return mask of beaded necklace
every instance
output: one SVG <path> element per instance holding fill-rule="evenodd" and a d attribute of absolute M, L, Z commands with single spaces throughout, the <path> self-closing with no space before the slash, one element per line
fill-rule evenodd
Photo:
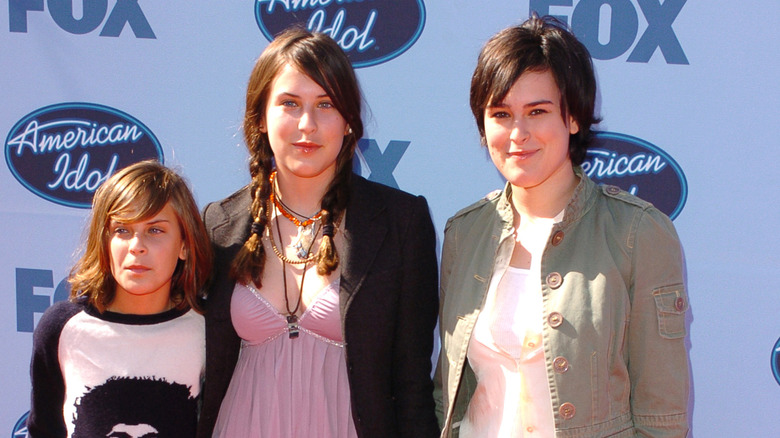
<path fill-rule="evenodd" d="M 290 246 L 296 249 L 297 255 L 300 259 L 306 259 L 310 256 L 309 251 L 316 236 L 316 231 L 312 225 L 321 219 L 325 211 L 321 210 L 311 217 L 296 214 L 306 219 L 301 220 L 291 213 L 293 211 L 283 203 L 277 194 L 278 186 L 276 182 L 276 177 L 277 171 L 275 170 L 269 175 L 269 182 L 272 187 L 270 195 L 270 200 L 278 211 L 286 218 L 296 225 L 298 233 Z"/>

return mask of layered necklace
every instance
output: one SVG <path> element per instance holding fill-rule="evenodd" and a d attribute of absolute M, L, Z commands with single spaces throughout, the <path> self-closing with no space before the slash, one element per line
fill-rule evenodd
<path fill-rule="evenodd" d="M 296 212 L 284 204 L 284 203 L 277 194 L 276 171 L 273 171 L 269 177 L 269 181 L 272 187 L 270 199 L 276 210 L 293 223 L 297 228 L 297 235 L 290 246 L 296 250 L 296 254 L 299 259 L 310 261 L 310 252 L 312 243 L 315 239 L 324 210 L 321 210 L 312 216 L 306 216 Z"/>
<path fill-rule="evenodd" d="M 321 228 L 320 220 L 324 211 L 322 210 L 313 216 L 307 217 L 294 212 L 281 202 L 276 193 L 276 186 L 275 182 L 276 170 L 268 177 L 272 188 L 270 199 L 274 207 L 266 209 L 269 227 L 268 234 L 272 249 L 282 263 L 284 294 L 287 326 L 290 340 L 299 336 L 299 320 L 297 312 L 301 306 L 304 281 L 309 262 L 313 261 L 317 254 L 311 251 L 317 236 Z M 296 250 L 297 259 L 292 259 L 288 257 L 277 247 L 272 229 L 273 225 L 272 209 L 278 212 L 298 227 L 298 234 L 290 246 Z M 294 308 L 290 309 L 290 301 L 288 297 L 286 270 L 286 264 L 303 264 L 298 296 Z M 278 215 L 276 215 L 277 221 L 277 233 L 280 243 L 282 242 L 281 228 L 278 222 Z"/>

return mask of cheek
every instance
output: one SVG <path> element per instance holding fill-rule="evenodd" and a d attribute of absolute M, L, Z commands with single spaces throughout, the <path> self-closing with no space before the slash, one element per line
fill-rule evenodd
<path fill-rule="evenodd" d="M 119 244 L 113 241 L 109 241 L 108 248 L 108 255 L 109 261 L 108 259 L 109 264 L 112 274 L 116 273 L 115 272 L 117 263 L 121 262 L 122 253 L 121 252 L 121 248 Z"/>

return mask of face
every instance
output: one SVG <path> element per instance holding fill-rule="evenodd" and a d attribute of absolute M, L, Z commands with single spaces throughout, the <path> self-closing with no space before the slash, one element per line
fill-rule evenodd
<path fill-rule="evenodd" d="M 547 72 L 525 72 L 515 82 L 502 102 L 486 108 L 484 115 L 486 141 L 492 161 L 504 177 L 516 188 L 530 189 L 558 182 L 567 182 L 573 175 L 569 153 L 569 135 L 578 132 L 578 126 L 570 116 L 564 121 L 561 114 L 560 92 L 551 73 Z"/>
<path fill-rule="evenodd" d="M 182 233 L 173 207 L 168 203 L 159 213 L 148 219 L 132 223 L 124 223 L 112 219 L 110 223 L 110 233 L 109 246 L 111 271 L 116 283 L 116 295 L 112 304 L 133 305 L 133 313 L 141 313 L 145 304 L 163 303 L 166 307 L 170 297 L 171 280 L 178 261 L 186 259 L 186 251 Z M 148 309 L 152 313 L 166 309 Z"/>
<path fill-rule="evenodd" d="M 272 84 L 261 131 L 267 133 L 275 159 L 280 178 L 285 179 L 293 177 L 304 178 L 320 178 L 329 182 L 335 174 L 336 160 L 348 130 L 347 123 L 333 104 L 332 100 L 320 86 L 309 77 L 290 65 L 285 65 Z"/>

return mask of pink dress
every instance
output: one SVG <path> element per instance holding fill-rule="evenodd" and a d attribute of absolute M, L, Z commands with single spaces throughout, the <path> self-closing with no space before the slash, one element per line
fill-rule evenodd
<path fill-rule="evenodd" d="M 341 327 L 338 292 L 339 286 L 337 279 L 321 291 L 299 320 L 299 336 L 293 340 L 289 338 L 286 319 L 251 286 L 236 284 L 232 298 L 231 315 L 233 324 L 242 341 L 241 352 L 226 395 L 222 403 L 213 437 L 319 437 L 328 438 L 357 437 L 351 414 L 350 395 Z"/>

